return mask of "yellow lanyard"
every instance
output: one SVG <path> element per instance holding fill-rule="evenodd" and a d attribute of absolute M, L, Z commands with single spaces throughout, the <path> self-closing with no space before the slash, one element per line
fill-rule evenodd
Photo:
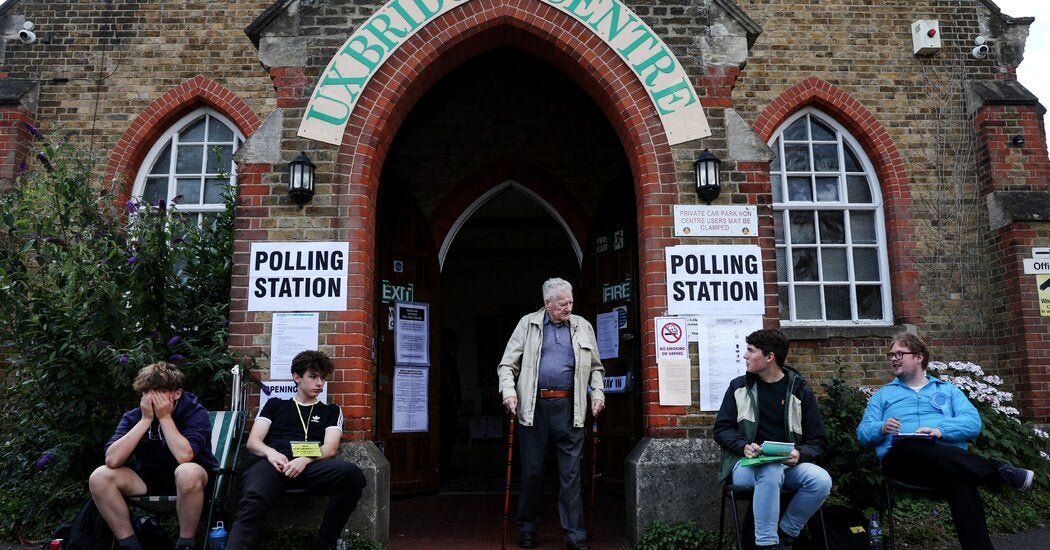
<path fill-rule="evenodd" d="M 300 406 L 298 402 L 293 400 L 296 405 L 296 409 L 300 419 L 302 426 L 304 430 L 304 441 L 308 440 L 308 428 L 306 423 L 302 415 Z M 310 410 L 307 417 L 312 417 L 312 412 L 316 402 L 310 406 Z"/>

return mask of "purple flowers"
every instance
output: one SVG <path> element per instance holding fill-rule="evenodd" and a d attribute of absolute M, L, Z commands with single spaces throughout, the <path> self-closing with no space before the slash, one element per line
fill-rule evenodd
<path fill-rule="evenodd" d="M 46 155 L 42 152 L 37 154 L 37 158 L 48 172 L 53 172 L 53 167 L 50 161 Z"/>
<path fill-rule="evenodd" d="M 118 363 L 121 367 L 122 366 L 126 365 L 129 359 L 128 355 L 126 354 L 121 354 L 118 359 Z"/>
<path fill-rule="evenodd" d="M 39 459 L 35 463 L 35 468 L 39 470 L 44 468 L 56 458 L 56 455 L 52 452 L 49 451 L 42 454 Z"/>
<path fill-rule="evenodd" d="M 133 215 L 137 213 L 138 209 L 138 203 L 133 199 L 131 199 L 126 202 L 125 206 L 126 210 L 129 215 Z"/>
<path fill-rule="evenodd" d="M 138 259 L 137 255 L 132 255 L 134 256 L 129 257 L 127 261 L 127 265 L 132 265 L 137 263 Z"/>
<path fill-rule="evenodd" d="M 173 354 L 168 357 L 169 361 L 173 363 L 177 363 L 181 362 L 185 360 L 184 356 L 180 354 Z"/>
<path fill-rule="evenodd" d="M 171 337 L 167 343 L 168 348 L 169 347 L 173 347 L 178 344 L 182 341 L 182 337 L 178 335 Z"/>
<path fill-rule="evenodd" d="M 35 139 L 39 140 L 43 139 L 43 136 L 38 129 L 33 125 L 27 122 L 23 121 L 22 120 L 22 124 L 25 128 Z"/>

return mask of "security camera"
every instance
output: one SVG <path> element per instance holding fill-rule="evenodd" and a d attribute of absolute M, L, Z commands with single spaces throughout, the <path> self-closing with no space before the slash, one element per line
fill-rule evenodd
<path fill-rule="evenodd" d="M 23 28 L 18 31 L 18 39 L 24 44 L 31 44 L 37 41 L 37 36 L 33 31 L 34 25 L 31 21 L 27 21 L 23 24 Z"/>
<path fill-rule="evenodd" d="M 973 57 L 977 59 L 981 59 L 985 58 L 988 54 L 989 50 L 989 46 L 985 44 L 981 44 L 976 46 L 972 49 L 972 53 Z"/>

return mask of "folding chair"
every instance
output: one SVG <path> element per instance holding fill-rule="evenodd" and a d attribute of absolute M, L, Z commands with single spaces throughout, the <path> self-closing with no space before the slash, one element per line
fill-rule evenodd
<path fill-rule="evenodd" d="M 895 528 L 893 516 L 894 504 L 894 493 L 897 491 L 903 491 L 924 494 L 932 496 L 937 496 L 943 493 L 938 487 L 911 484 L 888 477 L 884 475 L 884 487 L 886 503 L 886 508 L 883 519 L 883 524 L 887 526 L 887 550 L 895 550 Z"/>
<path fill-rule="evenodd" d="M 754 494 L 753 486 L 726 484 L 723 487 L 720 512 L 719 535 L 717 548 L 723 548 L 724 523 L 725 519 L 726 497 L 731 500 L 731 512 L 733 517 L 737 546 L 738 550 L 745 549 L 737 504 L 738 497 L 750 502 Z M 822 507 L 817 511 L 823 536 L 825 550 L 828 550 L 823 511 Z M 781 492 L 783 502 L 784 497 L 792 497 L 797 492 L 784 488 Z"/>
<path fill-rule="evenodd" d="M 230 477 L 236 474 L 235 470 L 240 450 L 244 426 L 245 412 L 237 410 L 208 412 L 211 425 L 211 446 L 218 464 L 212 471 L 212 489 L 210 494 L 206 496 L 204 505 L 207 513 L 202 531 L 206 534 L 212 523 L 217 508 L 224 510 L 230 494 L 232 483 Z M 170 514 L 176 512 L 176 495 L 143 495 L 125 499 L 132 506 L 150 512 L 160 514 Z"/>

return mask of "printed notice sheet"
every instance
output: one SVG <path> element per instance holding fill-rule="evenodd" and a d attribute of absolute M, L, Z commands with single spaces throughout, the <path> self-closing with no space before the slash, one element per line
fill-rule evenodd
<path fill-rule="evenodd" d="M 616 311 L 598 314 L 597 319 L 597 336 L 600 356 L 601 360 L 616 358 L 618 357 L 619 340 L 618 315 Z"/>
<path fill-rule="evenodd" d="M 746 372 L 743 354 L 746 349 L 745 339 L 748 334 L 762 328 L 762 317 L 758 315 L 742 315 L 744 316 L 713 318 L 699 317 L 699 400 L 701 411 L 717 411 L 730 382 Z"/>
<path fill-rule="evenodd" d="M 396 366 L 394 374 L 392 432 L 428 432 L 428 389 L 429 367 L 412 367 Z"/>
<path fill-rule="evenodd" d="M 394 313 L 395 349 L 395 365 L 412 365 L 429 366 L 429 305 L 420 303 L 396 302 Z"/>
<path fill-rule="evenodd" d="M 286 380 L 292 378 L 290 365 L 295 356 L 300 352 L 306 350 L 316 350 L 318 345 L 319 329 L 319 314 L 315 312 L 311 313 L 286 313 L 274 312 L 272 322 L 270 375 L 271 379 Z"/>
<path fill-rule="evenodd" d="M 685 359 L 665 359 L 658 362 L 659 399 L 662 406 L 691 406 L 691 366 L 689 360 Z"/>

